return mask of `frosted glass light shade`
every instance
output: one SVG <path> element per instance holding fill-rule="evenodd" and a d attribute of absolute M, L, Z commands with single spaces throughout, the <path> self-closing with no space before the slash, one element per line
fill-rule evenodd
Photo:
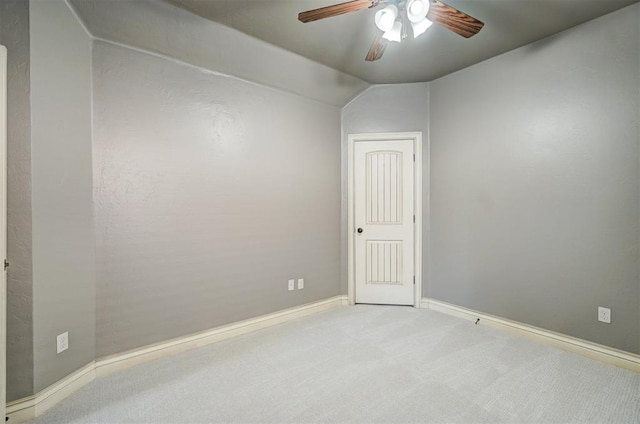
<path fill-rule="evenodd" d="M 389 5 L 383 9 L 378 11 L 375 15 L 375 23 L 378 28 L 382 31 L 386 32 L 392 30 L 395 21 L 398 15 L 398 8 L 394 5 Z"/>
<path fill-rule="evenodd" d="M 416 23 L 411 23 L 413 31 L 414 37 L 415 38 L 424 33 L 427 29 L 431 27 L 432 23 L 432 22 L 425 18 L 421 21 Z"/>
<path fill-rule="evenodd" d="M 406 9 L 407 11 L 407 16 L 410 22 L 415 23 L 421 22 L 425 18 L 429 11 L 429 4 L 428 0 L 408 0 Z"/>
<path fill-rule="evenodd" d="M 383 38 L 394 42 L 401 42 L 402 38 L 402 24 L 399 20 L 394 22 L 393 27 L 388 31 L 387 31 L 383 34 Z"/>

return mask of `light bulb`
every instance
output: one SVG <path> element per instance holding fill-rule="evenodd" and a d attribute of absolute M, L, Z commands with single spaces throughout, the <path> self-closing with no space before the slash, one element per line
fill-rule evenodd
<path fill-rule="evenodd" d="M 381 30 L 386 32 L 392 29 L 395 21 L 398 14 L 398 8 L 394 5 L 389 5 L 383 9 L 378 11 L 375 16 L 375 23 L 377 27 Z"/>
<path fill-rule="evenodd" d="M 423 3 L 420 1 L 413 1 L 410 6 L 409 9 L 411 14 L 416 15 L 420 14 L 423 11 L 424 7 Z"/>
<path fill-rule="evenodd" d="M 429 5 L 428 1 L 422 0 L 410 0 L 407 4 L 407 17 L 412 23 L 416 23 L 421 22 L 425 18 L 429 11 Z"/>

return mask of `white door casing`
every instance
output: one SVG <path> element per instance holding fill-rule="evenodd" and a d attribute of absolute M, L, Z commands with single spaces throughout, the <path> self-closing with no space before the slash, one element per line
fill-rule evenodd
<path fill-rule="evenodd" d="M 6 241 L 7 231 L 6 220 L 7 216 L 6 185 L 7 153 L 7 59 L 7 51 L 4 46 L 0 46 L 0 261 L 4 262 L 6 255 Z M 3 270 L 0 274 L 0 375 L 0 419 L 4 420 L 6 409 L 6 290 L 6 271 L 2 263 Z"/>
<path fill-rule="evenodd" d="M 348 215 L 349 304 L 362 303 L 408 305 L 420 306 L 421 290 L 421 151 L 421 133 L 383 133 L 379 134 L 359 134 L 349 135 L 349 205 Z"/>

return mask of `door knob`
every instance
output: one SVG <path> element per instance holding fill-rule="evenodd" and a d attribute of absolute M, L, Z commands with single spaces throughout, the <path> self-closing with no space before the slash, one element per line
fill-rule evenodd
<path fill-rule="evenodd" d="M 362 233 L 363 231 L 363 229 L 362 228 L 358 228 L 357 231 L 358 233 Z"/>

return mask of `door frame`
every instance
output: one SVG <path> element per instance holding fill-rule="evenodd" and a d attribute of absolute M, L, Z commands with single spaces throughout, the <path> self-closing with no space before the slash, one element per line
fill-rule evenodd
<path fill-rule="evenodd" d="M 0 45 L 0 257 L 1 265 L 3 269 L 0 273 L 0 384 L 0 419 L 4 420 L 6 413 L 6 320 L 7 274 L 4 264 L 6 259 L 7 239 L 7 163 L 7 50 L 5 46 Z"/>
<path fill-rule="evenodd" d="M 355 205 L 355 191 L 354 158 L 355 143 L 359 142 L 382 141 L 396 141 L 413 140 L 415 157 L 414 172 L 414 213 L 416 217 L 414 228 L 414 264 L 415 282 L 413 307 L 420 308 L 422 293 L 422 211 L 422 153 L 423 149 L 422 132 L 393 132 L 389 133 L 361 133 L 348 135 L 348 161 L 347 165 L 348 175 L 348 214 L 347 218 L 348 250 L 347 256 L 348 264 L 348 305 L 355 305 L 355 292 L 356 288 L 355 273 L 355 217 L 354 213 Z"/>

